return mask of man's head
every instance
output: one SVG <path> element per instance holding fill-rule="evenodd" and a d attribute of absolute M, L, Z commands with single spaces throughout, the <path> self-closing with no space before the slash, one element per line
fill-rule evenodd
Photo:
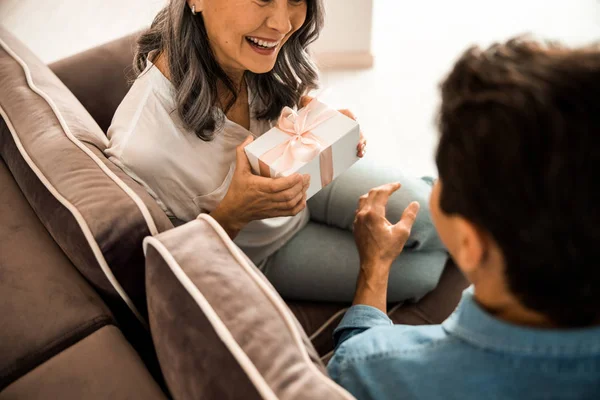
<path fill-rule="evenodd" d="M 441 87 L 442 103 L 439 119 L 440 140 L 436 158 L 440 179 L 434 189 L 431 206 L 433 217 L 441 237 L 459 266 L 473 283 L 500 277 L 499 283 L 526 308 L 542 314 L 554 323 L 564 326 L 580 326 L 598 322 L 600 318 L 600 190 L 596 185 L 600 184 L 600 52 L 596 47 L 571 50 L 556 46 L 515 39 L 503 45 L 495 45 L 484 52 L 474 47 L 465 52 Z"/>

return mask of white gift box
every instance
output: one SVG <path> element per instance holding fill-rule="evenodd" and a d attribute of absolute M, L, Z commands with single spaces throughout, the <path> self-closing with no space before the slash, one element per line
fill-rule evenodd
<path fill-rule="evenodd" d="M 360 138 L 360 128 L 358 123 L 352 119 L 330 108 L 325 104 L 315 99 L 304 108 L 296 112 L 288 108 L 284 109 L 277 125 L 245 147 L 245 151 L 254 172 L 259 175 L 270 177 L 288 176 L 297 173 L 311 175 L 310 186 L 307 192 L 307 199 L 311 197 L 358 161 L 357 148 Z"/>

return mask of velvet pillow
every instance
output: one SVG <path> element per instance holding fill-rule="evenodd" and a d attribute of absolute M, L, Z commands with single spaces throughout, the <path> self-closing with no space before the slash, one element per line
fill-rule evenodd
<path fill-rule="evenodd" d="M 102 154 L 109 141 L 98 125 L 76 98 L 46 65 L 8 31 L 0 27 L 0 129 L 0 155 L 40 220 L 70 260 L 106 300 L 123 301 L 141 321 L 145 322 L 144 259 L 142 243 L 144 237 L 172 228 L 169 219 L 147 192 Z"/>
<path fill-rule="evenodd" d="M 291 311 L 263 275 L 231 240 L 217 222 L 207 215 L 201 215 L 198 219 L 154 237 L 145 238 L 144 245 L 146 256 L 146 289 L 151 332 L 162 370 L 171 393 L 175 399 L 217 398 L 222 399 L 354 399 L 351 395 L 331 380 L 311 343 Z"/>

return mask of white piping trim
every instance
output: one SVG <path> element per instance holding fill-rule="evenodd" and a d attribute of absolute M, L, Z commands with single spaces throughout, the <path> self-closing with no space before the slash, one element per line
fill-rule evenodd
<path fill-rule="evenodd" d="M 325 362 L 325 358 L 326 359 L 331 356 L 332 356 L 335 350 L 331 350 L 331 351 L 321 357 L 321 361 L 324 362 Z"/>
<path fill-rule="evenodd" d="M 50 183 L 30 157 L 22 145 L 10 120 L 0 104 L 0 113 L 6 124 L 21 155 L 31 169 L 42 183 L 48 190 L 63 206 L 69 210 L 76 220 L 102 270 L 111 284 L 117 292 L 127 304 L 138 319 L 147 327 L 146 323 L 131 300 L 125 292 L 115 277 L 107 263 L 98 244 L 93 236 L 89 227 L 77 208 L 73 205 L 57 191 L 55 187 Z"/>
<path fill-rule="evenodd" d="M 348 309 L 347 307 L 342 309 L 337 312 L 332 316 L 318 329 L 311 335 L 309 339 L 312 341 L 313 340 L 320 334 L 334 321 L 341 315 L 343 315 Z"/>
<path fill-rule="evenodd" d="M 316 374 L 316 376 L 345 398 L 355 400 L 346 390 L 339 386 L 323 374 L 313 363 L 304 345 L 296 324 L 293 315 L 281 298 L 273 294 L 273 292 L 258 274 L 248 263 L 237 246 L 231 240 L 227 234 L 219 224 L 211 217 L 205 214 L 201 214 L 196 218 L 208 222 L 221 239 L 236 260 L 244 269 L 250 277 L 264 293 L 282 317 L 298 349 L 309 369 Z M 149 243 L 153 243 L 159 240 L 149 237 L 144 240 L 144 247 Z M 171 260 L 175 261 L 172 256 Z"/>
<path fill-rule="evenodd" d="M 324 329 L 342 314 L 346 312 L 350 308 L 344 308 L 335 314 L 327 321 L 316 331 L 309 337 L 311 341 L 315 339 Z M 397 304 L 388 311 L 387 315 L 390 316 L 406 302 L 402 301 Z M 321 361 L 325 359 L 333 353 L 333 350 L 321 357 Z"/>
<path fill-rule="evenodd" d="M 272 303 L 283 318 L 305 361 L 313 372 L 329 386 L 334 390 L 347 399 L 355 399 L 346 390 L 336 384 L 329 378 L 323 375 L 321 371 L 314 365 L 304 345 L 296 324 L 294 321 L 295 318 L 287 306 L 278 295 L 274 295 L 272 289 L 267 286 L 263 279 L 259 276 L 257 271 L 251 267 L 241 253 L 241 250 L 232 242 L 230 238 L 221 226 L 212 217 L 202 214 L 197 218 L 207 221 L 217 233 L 233 255 L 259 287 L 265 294 Z"/>
<path fill-rule="evenodd" d="M 227 327 L 207 300 L 200 291 L 183 270 L 166 247 L 157 239 L 153 237 L 147 237 L 143 240 L 145 249 L 148 244 L 152 245 L 159 253 L 180 283 L 184 286 L 185 290 L 189 293 L 205 315 L 219 337 L 244 371 L 263 399 L 272 400 L 277 400 L 278 398 L 254 364 L 235 339 Z"/>
<path fill-rule="evenodd" d="M 402 306 L 404 305 L 404 301 L 401 301 L 393 307 L 387 313 L 388 317 L 390 316 L 398 309 Z"/>
<path fill-rule="evenodd" d="M 347 308 L 341 310 L 333 316 L 316 332 L 312 335 L 311 336 L 311 342 L 313 339 L 313 337 L 316 337 L 325 326 L 332 322 L 334 319 L 338 317 L 340 313 L 346 312 L 349 309 Z M 387 312 L 388 318 L 394 312 L 406 303 L 402 301 L 401 301 L 389 310 L 388 314 Z M 321 361 L 323 361 L 334 354 L 334 350 L 331 350 L 331 351 L 321 357 Z"/>
<path fill-rule="evenodd" d="M 65 133 L 68 138 L 97 164 L 104 173 L 110 178 L 135 202 L 146 222 L 152 236 L 159 233 L 154 221 L 148 209 L 139 196 L 115 174 L 88 148 L 78 139 L 74 136 L 55 103 L 49 96 L 35 85 L 32 78 L 31 73 L 26 63 L 14 53 L 2 39 L 0 39 L 0 44 L 11 57 L 21 65 L 25 73 L 27 82 L 31 89 L 45 100 L 52 109 Z"/>
<path fill-rule="evenodd" d="M 147 328 L 149 327 L 110 269 L 86 221 L 77 209 L 57 191 L 33 161 L 24 148 L 5 110 L 0 106 L 0 113 L 7 124 L 17 148 L 28 165 L 44 185 L 59 202 L 72 213 L 78 223 L 102 270 L 111 284 L 141 323 Z M 4 41 L 0 38 L 0 46 L 23 68 L 29 88 L 44 99 L 52 109 L 67 137 L 86 154 L 135 202 L 147 222 L 149 230 L 154 235 L 158 233 L 153 220 L 141 199 L 100 160 L 72 134 L 62 115 L 53 101 L 47 94 L 34 85 L 30 71 L 26 63 L 16 55 Z"/>

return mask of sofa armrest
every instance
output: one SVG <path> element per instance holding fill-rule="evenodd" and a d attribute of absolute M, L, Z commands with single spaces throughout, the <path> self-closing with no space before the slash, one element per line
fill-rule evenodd
<path fill-rule="evenodd" d="M 53 63 L 49 67 L 79 100 L 97 122 L 105 133 L 108 129 L 115 111 L 129 89 L 130 81 L 134 78 L 132 68 L 135 46 L 139 33 L 135 33 Z"/>

